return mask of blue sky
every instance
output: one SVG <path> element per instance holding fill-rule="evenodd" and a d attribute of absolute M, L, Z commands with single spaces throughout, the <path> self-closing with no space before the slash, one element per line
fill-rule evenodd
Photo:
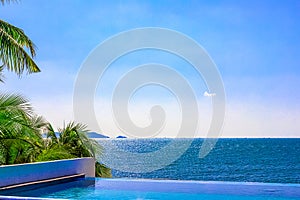
<path fill-rule="evenodd" d="M 64 120 L 67 122 L 73 120 L 73 112 L 72 103 L 74 84 L 77 74 L 83 61 L 95 47 L 109 37 L 127 30 L 144 27 L 160 27 L 176 30 L 192 38 L 204 47 L 217 65 L 223 79 L 227 97 L 226 106 L 226 117 L 222 137 L 299 137 L 300 126 L 299 122 L 300 118 L 300 20 L 300 3 L 296 1 L 106 1 L 98 1 L 60 0 L 38 2 L 31 0 L 24 0 L 16 4 L 12 3 L 0 7 L 0 18 L 23 29 L 37 46 L 37 54 L 36 61 L 43 72 L 37 74 L 25 75 L 20 79 L 15 75 L 7 72 L 5 83 L 1 87 L 2 91 L 16 92 L 21 93 L 30 99 L 37 112 L 45 117 L 57 127 L 61 126 Z M 209 108 L 210 100 L 202 96 L 205 89 L 202 81 L 192 70 L 179 60 L 163 53 L 149 51 L 141 53 L 134 56 L 122 59 L 114 65 L 103 82 L 108 83 L 132 66 L 148 62 L 160 62 L 171 65 L 190 80 L 197 93 L 199 100 L 199 106 L 205 114 L 203 121 L 204 126 L 198 130 L 200 135 L 208 126 L 210 113 Z M 140 120 L 136 123 L 142 126 L 149 123 L 148 114 L 149 105 L 160 103 L 170 105 L 168 101 L 169 95 L 165 94 L 158 88 L 147 88 L 144 93 L 136 93 L 135 106 L 131 105 L 133 115 L 139 116 Z M 109 85 L 101 92 L 101 85 L 97 88 L 95 108 L 100 120 L 107 114 L 106 107 L 101 102 L 107 100 L 105 91 L 111 89 Z M 167 137 L 178 122 L 174 119 L 171 124 L 168 133 L 161 135 Z M 106 128 L 103 132 L 109 135 L 119 134 L 114 129 Z M 174 111 L 172 104 L 169 109 Z"/>

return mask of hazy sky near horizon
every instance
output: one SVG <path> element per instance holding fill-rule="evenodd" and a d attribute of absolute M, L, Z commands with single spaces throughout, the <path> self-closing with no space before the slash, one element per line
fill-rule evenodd
<path fill-rule="evenodd" d="M 14 74 L 7 72 L 5 82 L 1 87 L 1 91 L 20 93 L 29 98 L 38 114 L 42 115 L 56 127 L 61 127 L 66 122 L 73 120 L 73 93 L 76 77 L 82 63 L 95 47 L 108 38 L 123 31 L 144 27 L 159 27 L 171 29 L 182 33 L 190 37 L 203 46 L 214 61 L 221 74 L 226 92 L 226 117 L 221 137 L 300 137 L 300 13 L 300 1 L 232 1 L 228 0 L 222 1 L 96 1 L 64 0 L 42 1 L 24 0 L 18 3 L 11 3 L 0 7 L 0 18 L 24 30 L 37 46 L 37 56 L 35 60 L 43 72 L 24 76 L 20 79 Z M 108 104 L 110 91 L 114 82 L 121 76 L 123 72 L 143 63 L 156 62 L 167 64 L 175 69 L 189 80 L 195 90 L 201 115 L 200 120 L 199 136 L 204 136 L 210 122 L 211 112 L 210 97 L 202 96 L 206 89 L 203 81 L 191 68 L 174 56 L 162 52 L 144 51 L 121 59 L 113 65 L 107 75 L 98 85 L 95 97 L 95 111 L 100 124 L 108 125 L 101 130 L 105 135 L 116 136 L 122 134 L 114 128 L 109 127 L 106 116 L 110 114 Z M 164 131 L 159 137 L 174 137 L 180 123 L 180 108 L 176 108 L 176 102 L 169 93 L 161 88 L 152 86 L 136 93 L 129 107 L 132 119 L 138 126 L 145 126 L 150 123 L 149 110 L 152 105 L 160 104 L 164 107 L 169 118 Z M 98 131 L 96 127 L 88 127 L 93 130 Z"/>

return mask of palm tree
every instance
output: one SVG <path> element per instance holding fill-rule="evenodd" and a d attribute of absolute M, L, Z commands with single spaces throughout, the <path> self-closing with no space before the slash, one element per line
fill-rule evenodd
<path fill-rule="evenodd" d="M 81 157 L 96 157 L 96 155 L 101 153 L 102 149 L 100 145 L 96 141 L 91 139 L 87 137 L 87 130 L 85 125 L 79 123 L 69 122 L 64 128 L 58 129 L 58 133 L 55 132 L 50 123 L 47 127 L 48 131 L 47 134 L 47 138 L 45 141 L 45 148 L 39 156 L 38 156 L 36 161 L 42 161 L 63 159 Z M 111 170 L 102 164 L 96 162 L 95 164 L 96 176 L 101 177 L 111 177 Z"/>
<path fill-rule="evenodd" d="M 19 95 L 13 94 L 0 94 L 0 164 L 12 164 L 28 162 L 32 162 L 40 152 L 44 144 L 43 140 L 40 133 L 41 128 L 46 125 L 45 121 L 42 117 L 38 117 L 33 113 L 32 108 L 27 99 Z"/>
<path fill-rule="evenodd" d="M 22 29 L 16 27 L 0 19 L 0 67 L 4 67 L 8 70 L 14 72 L 19 76 L 25 71 L 28 73 L 40 72 L 40 70 L 36 63 L 32 60 L 35 55 L 35 46 L 29 38 Z M 9 0 L 1 0 L 1 3 L 10 2 Z"/>
<path fill-rule="evenodd" d="M 39 132 L 39 129 L 46 124 L 42 117 L 36 117 L 33 112 L 30 104 L 25 98 L 19 95 L 11 94 L 0 94 L 0 164 L 10 164 L 28 162 L 32 162 L 38 154 L 38 152 L 43 145 L 43 141 Z M 41 71 L 33 60 L 35 53 L 35 46 L 22 30 L 0 19 L 0 81 L 3 82 L 3 69 L 5 68 L 16 73 L 20 76 L 25 70 L 29 73 L 37 72 Z M 2 4 L 11 2 L 14 0 L 0 0 Z"/>
<path fill-rule="evenodd" d="M 26 69 L 28 73 L 39 72 L 41 71 L 33 60 L 33 58 L 35 55 L 35 46 L 31 40 L 26 36 L 22 29 L 20 29 L 0 19 L 0 59 L 2 63 L 2 66 L 6 67 L 10 71 L 12 71 L 16 73 L 20 76 Z M 29 52 L 27 52 L 25 48 L 28 48 Z"/>
<path fill-rule="evenodd" d="M 89 139 L 86 134 L 88 131 L 85 125 L 78 123 L 71 122 L 62 128 L 58 129 L 58 138 L 52 126 L 49 124 L 47 128 L 48 130 L 47 136 L 48 140 L 48 147 L 61 146 L 62 146 L 71 154 L 77 157 L 95 157 L 96 153 L 100 153 L 101 149 L 99 145 L 96 141 Z"/>

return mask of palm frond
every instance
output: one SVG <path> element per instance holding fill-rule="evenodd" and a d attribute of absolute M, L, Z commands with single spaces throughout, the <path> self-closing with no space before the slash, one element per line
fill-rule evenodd
<path fill-rule="evenodd" d="M 20 95 L 14 94 L 0 94 L 0 138 L 12 138 L 21 136 L 34 137 L 39 138 L 37 132 L 38 134 L 37 128 L 32 126 L 32 119 L 33 111 L 31 106 L 27 99 Z"/>
<path fill-rule="evenodd" d="M 33 124 L 35 123 L 34 119 L 37 117 L 32 117 L 25 111 L 20 108 L 16 107 L 10 108 L 10 106 L 6 106 L 8 107 L 3 109 L 0 109 L 0 139 L 11 138 L 15 138 L 26 139 L 29 141 L 34 140 L 39 147 L 41 145 L 37 143 L 42 143 L 42 138 L 40 133 L 40 129 L 39 125 Z"/>
<path fill-rule="evenodd" d="M 69 151 L 64 148 L 63 146 L 56 145 L 52 147 L 53 148 L 43 150 L 41 154 L 40 153 L 36 159 L 36 161 L 47 161 L 53 160 L 68 159 L 77 157 L 69 153 Z"/>
<path fill-rule="evenodd" d="M 47 127 L 49 123 L 46 121 L 44 117 L 36 115 L 33 115 L 33 116 L 30 121 L 31 121 L 31 126 L 40 131 L 41 128 Z"/>
<path fill-rule="evenodd" d="M 28 73 L 39 72 L 41 71 L 32 58 L 35 56 L 35 46 L 31 40 L 26 36 L 22 29 L 20 29 L 0 19 L 0 58 L 2 62 L 7 69 L 21 75 L 25 69 Z M 28 54 L 24 48 L 24 47 L 28 48 L 31 55 Z"/>
<path fill-rule="evenodd" d="M 49 122 L 46 128 L 47 130 L 47 139 L 51 139 L 50 140 L 48 144 L 49 149 L 50 148 L 54 145 L 58 144 L 59 141 L 51 124 Z"/>
<path fill-rule="evenodd" d="M 37 148 L 35 144 L 33 144 L 30 140 L 26 139 L 18 138 L 6 138 L 0 140 L 0 149 L 3 153 L 3 158 L 5 158 L 4 164 L 15 164 L 27 162 L 32 162 L 34 157 L 37 155 L 41 148 Z"/>
<path fill-rule="evenodd" d="M 61 129 L 59 129 L 60 134 L 59 141 L 60 143 L 68 148 L 70 152 L 78 157 L 87 157 L 91 156 L 94 157 L 102 152 L 102 147 L 95 141 L 89 138 L 88 138 L 87 134 L 88 130 L 86 125 L 80 123 L 70 122 Z"/>
<path fill-rule="evenodd" d="M 4 94 L 0 94 L 0 113 L 1 111 L 10 112 L 17 111 L 21 113 L 23 113 L 28 116 L 30 116 L 33 114 L 33 110 L 31 105 L 27 99 L 21 95 L 16 94 L 12 94 L 2 93 Z"/>
<path fill-rule="evenodd" d="M 0 82 L 4 83 L 5 76 L 3 75 L 4 65 L 3 65 L 1 66 L 0 67 Z"/>
<path fill-rule="evenodd" d="M 112 177 L 111 170 L 111 169 L 102 164 L 98 162 L 96 162 L 95 165 L 95 176 L 98 177 L 106 178 L 110 178 Z"/>
<path fill-rule="evenodd" d="M 4 5 L 6 3 L 14 2 L 18 2 L 18 0 L 0 0 L 1 4 Z"/>

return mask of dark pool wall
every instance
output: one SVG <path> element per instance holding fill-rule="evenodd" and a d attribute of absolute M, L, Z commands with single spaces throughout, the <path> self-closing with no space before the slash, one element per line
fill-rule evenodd
<path fill-rule="evenodd" d="M 71 159 L 55 161 L 43 162 L 32 163 L 24 164 L 12 165 L 4 166 L 0 166 L 0 187 L 4 187 L 6 186 L 24 183 L 55 178 L 65 176 L 84 173 L 88 177 L 95 177 L 95 162 L 93 158 L 80 158 L 76 159 Z"/>

